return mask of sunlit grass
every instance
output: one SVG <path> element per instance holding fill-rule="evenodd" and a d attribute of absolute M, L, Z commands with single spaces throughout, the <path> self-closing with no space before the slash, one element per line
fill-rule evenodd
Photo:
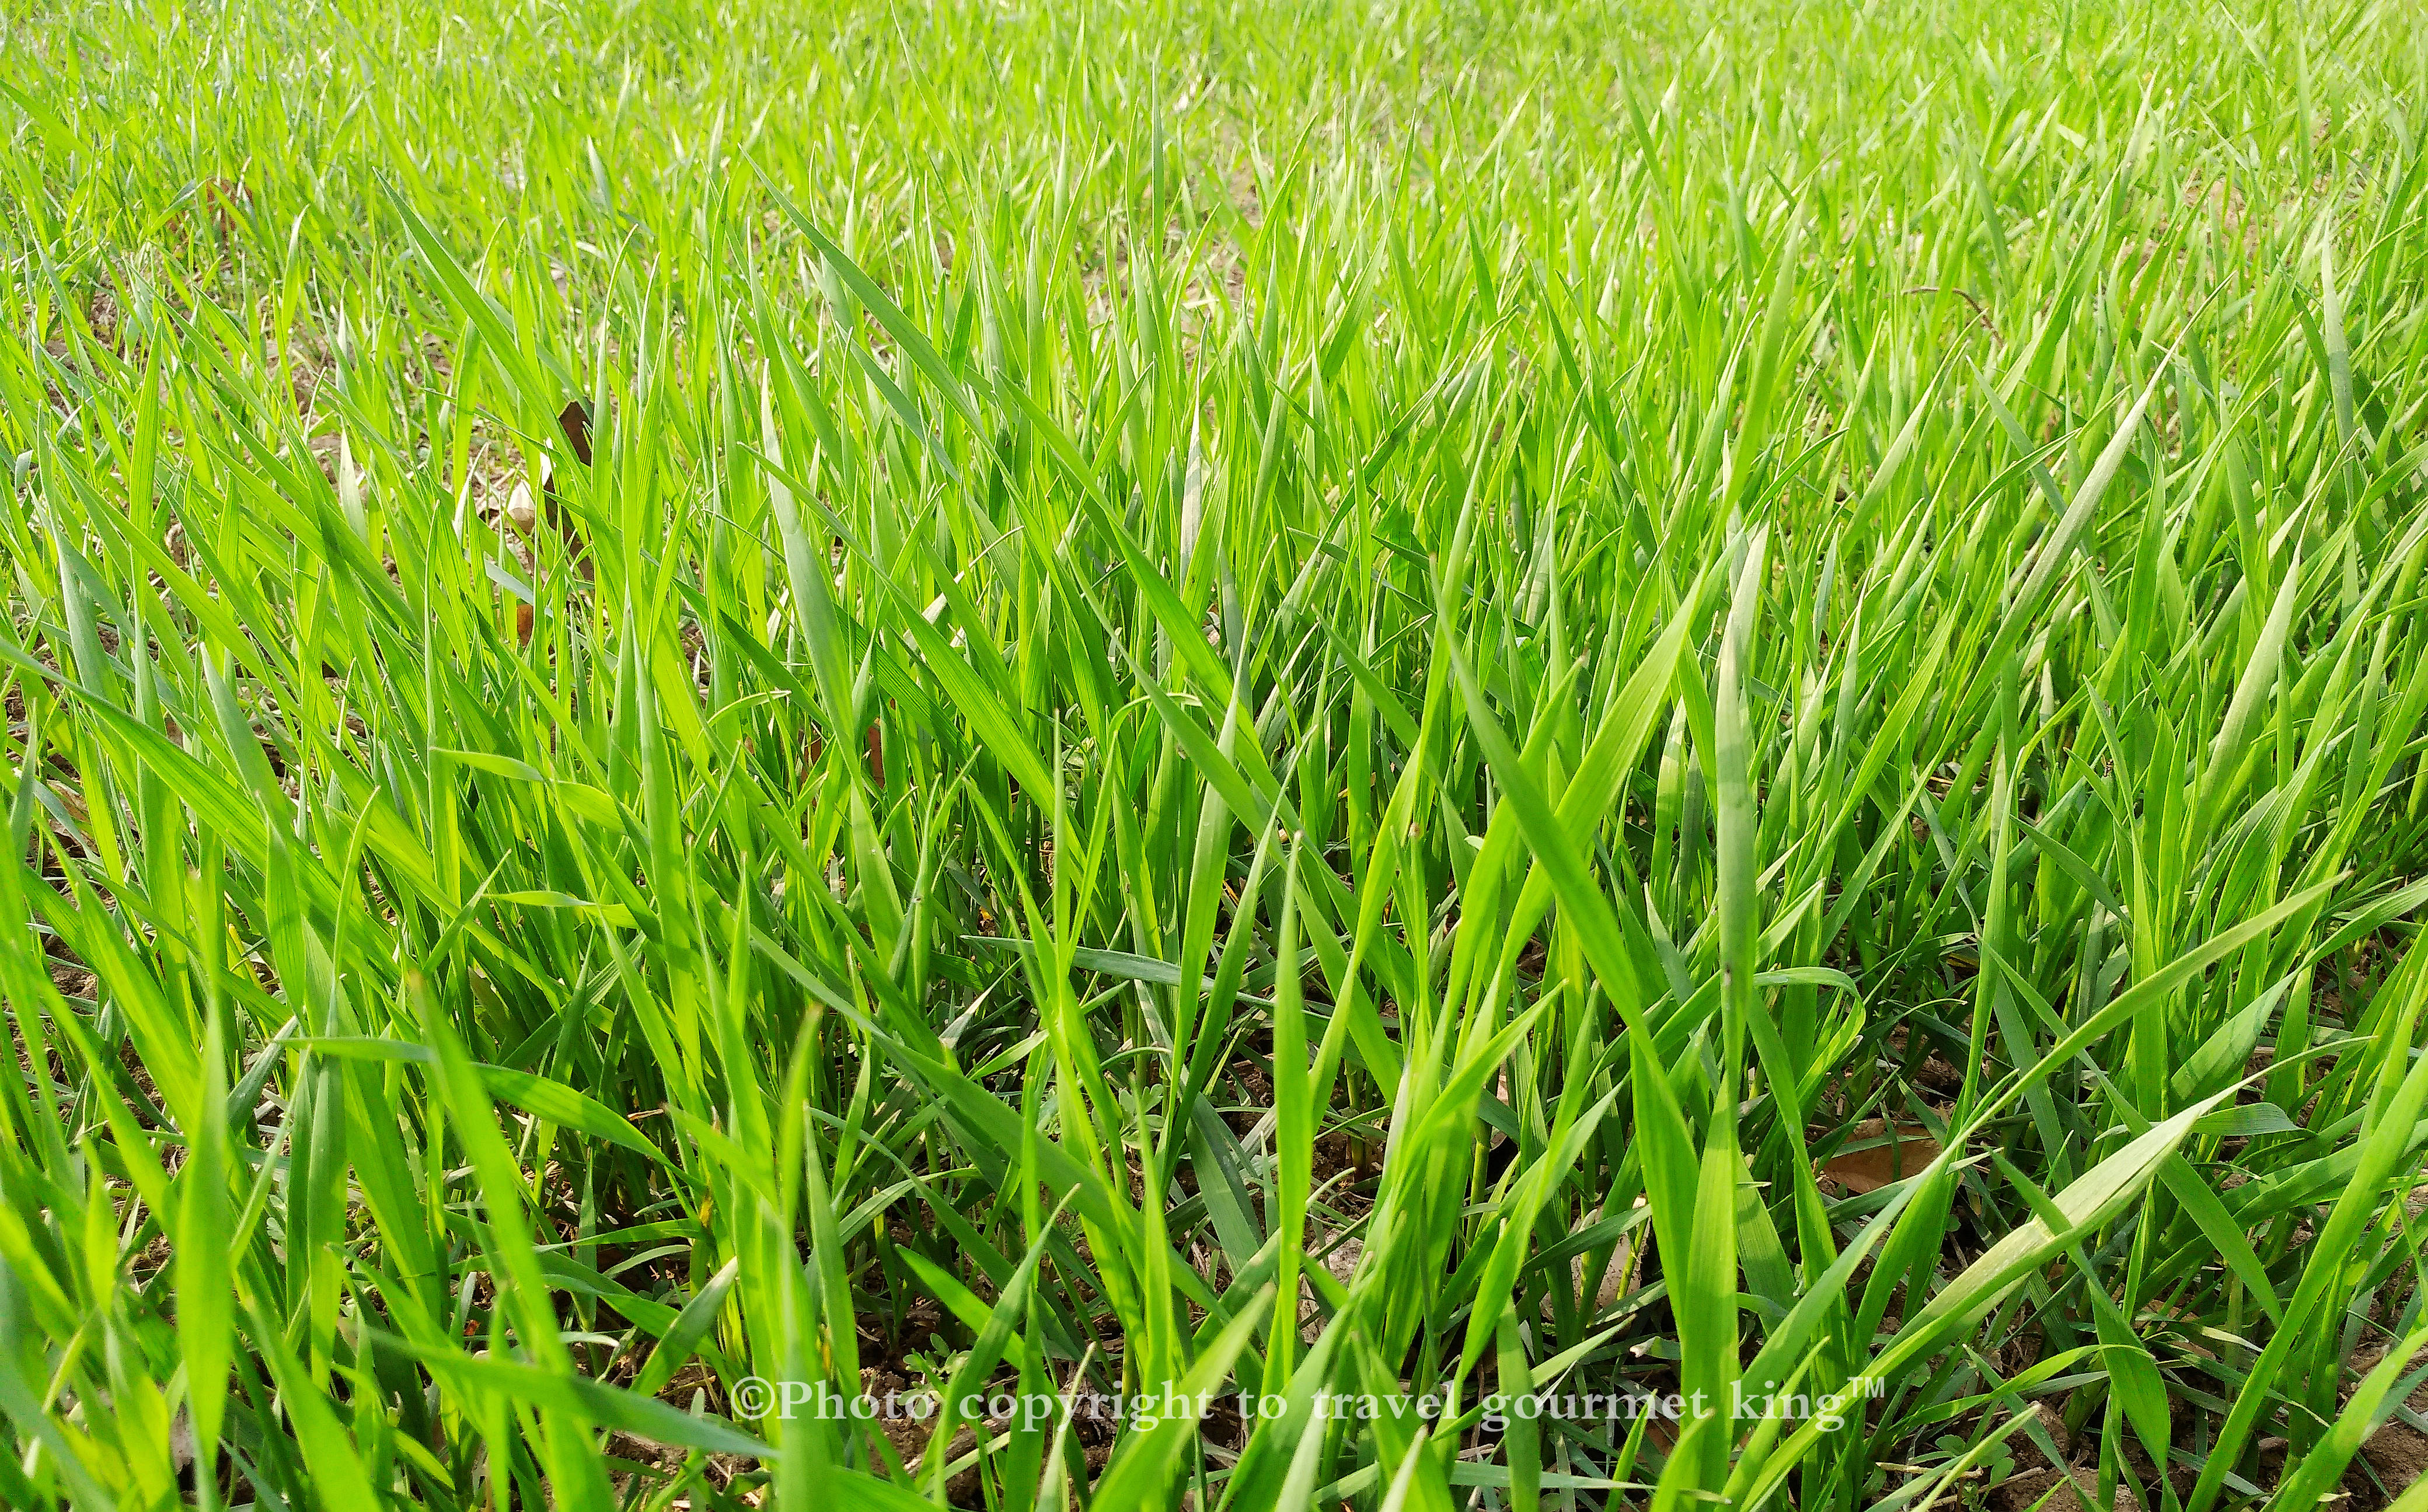
<path fill-rule="evenodd" d="M 0 979 L 21 1066 L 0 1101 L 0 1506 L 853 1508 L 1965 1506 L 2384 1504 L 2369 1435 L 2415 1429 L 2428 961 L 2410 952 L 2428 843 L 2420 121 L 2428 36 L 2396 5 L 1527 7 L 534 5 L 503 11 L 69 0 L 0 16 L 0 432 L 7 805 Z M 969 1392 L 1263 1392 L 1277 1408 L 1247 1422 L 970 1421 Z M 1846 1421 L 1527 1417 L 1500 1407 L 1523 1390 L 1858 1397 Z M 915 1424 L 754 1417 L 749 1378 L 943 1397 Z M 1433 1395 L 1435 1417 L 1319 1416 L 1337 1394 Z"/>

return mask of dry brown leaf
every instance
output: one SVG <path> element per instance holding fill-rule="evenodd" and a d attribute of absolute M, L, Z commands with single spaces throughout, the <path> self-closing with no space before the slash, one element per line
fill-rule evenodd
<path fill-rule="evenodd" d="M 1918 1125 L 1898 1126 L 1893 1138 L 1884 1120 L 1872 1119 L 1856 1126 L 1849 1142 L 1850 1148 L 1823 1164 L 1816 1175 L 1821 1182 L 1835 1185 L 1849 1194 L 1867 1193 L 1919 1173 L 1942 1153 L 1942 1146 Z"/>

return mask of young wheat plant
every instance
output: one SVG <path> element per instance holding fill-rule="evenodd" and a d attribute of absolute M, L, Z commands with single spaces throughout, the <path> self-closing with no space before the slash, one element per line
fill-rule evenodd
<path fill-rule="evenodd" d="M 164 1509 L 1624 1509 L 2428 1506 L 2422 1147 L 2428 1147 L 2428 581 L 2427 30 L 2403 0 L 1887 0 L 888 3 L 537 0 L 457 10 L 336 0 L 23 0 L 0 9 L 1 988 L 16 1066 L 0 1086 L 0 1507 Z"/>

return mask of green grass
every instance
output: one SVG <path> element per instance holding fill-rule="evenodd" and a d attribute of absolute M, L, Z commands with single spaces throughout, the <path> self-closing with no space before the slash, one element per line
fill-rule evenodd
<path fill-rule="evenodd" d="M 2028 1507 L 2072 1466 L 2083 1503 L 2188 1510 L 2391 1500 L 2361 1440 L 2414 1429 L 2421 1290 L 2428 737 L 2428 252 L 2421 228 L 2428 36 L 2397 0 L 1493 5 L 555 3 L 486 8 L 31 0 L 0 10 L 0 565 L 6 567 L 0 981 L 22 1072 L 0 1085 L 0 1506 L 1196 1508 Z M 1268 1392 L 1273 1415 L 1130 1426 L 943 1421 L 953 1438 L 733 1411 L 747 1376 L 859 1389 Z M 1494 1408 L 1512 1390 L 1861 1393 L 1846 1423 L 1527 1420 Z M 1319 1395 L 1441 1393 L 1438 1418 L 1319 1419 Z"/>

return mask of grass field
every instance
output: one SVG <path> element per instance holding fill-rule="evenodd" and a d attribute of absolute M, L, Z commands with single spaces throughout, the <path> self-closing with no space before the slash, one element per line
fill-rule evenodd
<path fill-rule="evenodd" d="M 0 10 L 0 981 L 19 1065 L 0 1093 L 0 1504 L 9 1508 L 1520 1509 L 2425 1506 L 2428 953 L 2411 949 L 2428 894 L 2427 29 L 2401 0 L 1341 5 L 533 0 L 460 11 L 336 0 L 13 0 Z"/>

